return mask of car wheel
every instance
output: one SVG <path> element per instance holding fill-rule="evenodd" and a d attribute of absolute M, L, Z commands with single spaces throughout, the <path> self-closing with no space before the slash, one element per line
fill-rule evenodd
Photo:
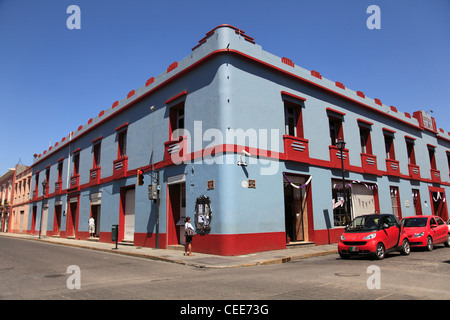
<path fill-rule="evenodd" d="M 375 258 L 378 260 L 382 260 L 385 256 L 385 248 L 383 244 L 384 243 L 378 243 L 376 247 L 375 254 Z"/>
<path fill-rule="evenodd" d="M 447 247 L 450 247 L 450 234 L 447 234 L 447 241 L 443 244 Z"/>
<path fill-rule="evenodd" d="M 409 255 L 410 253 L 410 245 L 408 240 L 406 239 L 404 239 L 402 245 L 400 253 L 403 255 Z"/>
<path fill-rule="evenodd" d="M 426 248 L 428 251 L 432 251 L 433 249 L 433 241 L 431 237 L 429 236 L 427 239 L 427 244 Z"/>

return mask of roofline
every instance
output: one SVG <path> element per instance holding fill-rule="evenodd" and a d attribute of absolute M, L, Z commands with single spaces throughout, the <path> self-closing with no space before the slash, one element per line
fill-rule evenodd
<path fill-rule="evenodd" d="M 148 91 L 143 93 L 138 97 L 123 106 L 117 110 L 91 126 L 73 138 L 65 140 L 65 142 L 56 149 L 60 150 L 67 145 L 77 140 L 100 125 L 112 119 L 140 101 L 163 88 L 191 71 L 205 62 L 219 54 L 228 53 L 244 58 L 250 61 L 271 69 L 284 75 L 303 82 L 327 93 L 348 101 L 362 107 L 407 126 L 422 131 L 428 130 L 420 126 L 396 117 L 389 113 L 357 100 L 349 96 L 310 80 L 297 74 L 288 71 L 235 49 L 223 48 L 211 52 L 172 76 Z M 242 37 L 245 32 L 230 25 L 223 24 L 218 26 L 207 33 L 205 37 L 199 41 L 199 45 L 193 48 L 193 50 L 201 45 L 218 29 L 224 27 L 230 28 L 238 32 Z M 30 166 L 33 167 L 40 163 L 54 152 L 44 155 Z M 437 133 L 430 131 L 443 140 L 450 142 L 448 138 L 441 136 Z M 135 91 L 133 90 L 128 95 L 127 99 L 134 95 Z M 247 38 L 254 40 L 245 34 L 247 42 Z M 53 148 L 51 147 L 44 151 L 49 151 Z M 112 107 L 117 106 L 117 101 Z M 69 138 L 73 135 L 70 133 Z M 254 43 L 254 41 L 249 42 Z"/>

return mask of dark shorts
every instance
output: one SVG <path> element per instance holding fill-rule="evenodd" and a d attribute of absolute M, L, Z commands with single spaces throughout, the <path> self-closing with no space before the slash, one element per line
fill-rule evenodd
<path fill-rule="evenodd" d="M 186 243 L 192 243 L 192 236 L 186 236 Z"/>

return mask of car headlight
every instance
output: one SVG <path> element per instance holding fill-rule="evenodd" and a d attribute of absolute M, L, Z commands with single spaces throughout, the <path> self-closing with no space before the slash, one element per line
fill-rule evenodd
<path fill-rule="evenodd" d="M 413 237 L 416 238 L 422 237 L 424 234 L 424 232 L 420 232 L 422 233 L 415 233 Z"/>
<path fill-rule="evenodd" d="M 340 237 L 340 239 L 344 241 L 345 240 L 347 239 L 345 237 L 343 233 Z"/>
<path fill-rule="evenodd" d="M 368 240 L 372 239 L 376 237 L 376 233 L 373 233 L 363 238 L 364 240 Z"/>

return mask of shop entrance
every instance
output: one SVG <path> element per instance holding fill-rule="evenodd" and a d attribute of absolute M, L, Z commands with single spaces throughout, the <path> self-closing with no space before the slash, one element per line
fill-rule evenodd
<path fill-rule="evenodd" d="M 307 178 L 300 176 L 288 175 L 284 175 L 284 192 L 285 214 L 285 221 L 286 241 L 287 243 L 299 241 L 309 241 L 308 229 L 308 195 L 310 191 L 310 185 L 305 185 L 307 181 Z"/>

